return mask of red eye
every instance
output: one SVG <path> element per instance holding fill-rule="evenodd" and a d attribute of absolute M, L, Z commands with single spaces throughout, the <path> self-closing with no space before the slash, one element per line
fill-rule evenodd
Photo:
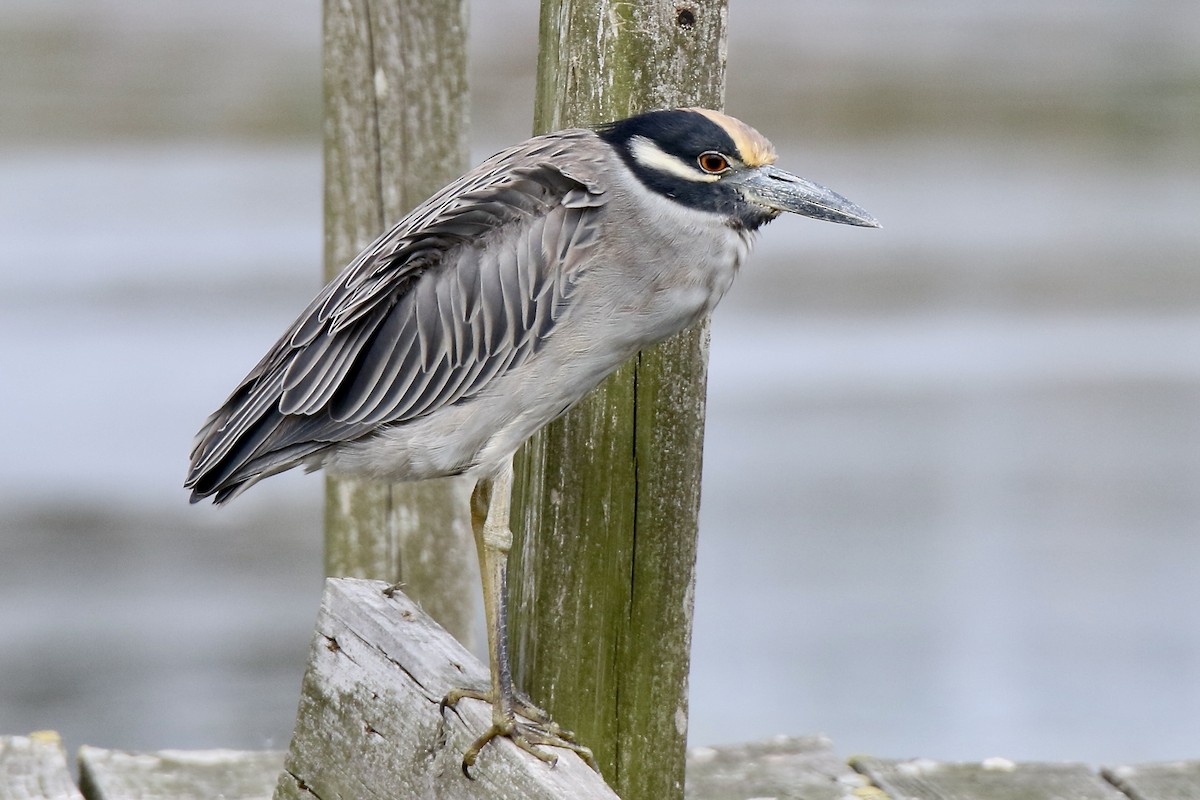
<path fill-rule="evenodd" d="M 707 151 L 698 156 L 698 163 L 701 169 L 707 173 L 712 174 L 720 174 L 730 169 L 730 163 L 728 158 L 720 153 L 713 151 Z"/>

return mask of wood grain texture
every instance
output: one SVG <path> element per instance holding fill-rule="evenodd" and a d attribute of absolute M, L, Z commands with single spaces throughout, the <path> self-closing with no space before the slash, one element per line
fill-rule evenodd
<path fill-rule="evenodd" d="M 893 797 L 917 800 L 1121 800 L 1124 796 L 1087 765 L 1070 763 L 1015 763 L 1002 759 L 993 759 L 978 763 L 941 762 L 928 759 L 895 760 L 860 757 L 851 760 L 852 766 Z"/>
<path fill-rule="evenodd" d="M 61 741 L 53 731 L 0 738 L 0 800 L 264 800 L 276 788 L 275 798 L 354 797 L 455 798 L 514 797 L 613 800 L 616 796 L 574 758 L 569 779 L 502 742 L 497 753 L 482 757 L 478 782 L 466 781 L 457 770 L 455 748 L 461 748 L 488 714 L 481 703 L 444 723 L 426 718 L 440 687 L 459 678 L 484 680 L 486 671 L 402 594 L 386 599 L 379 581 L 330 581 L 305 688 L 317 690 L 309 699 L 325 716 L 323 728 L 303 722 L 284 773 L 285 754 L 275 751 L 164 751 L 136 753 L 83 746 L 79 754 L 82 794 L 73 785 Z M 1080 764 L 1015 764 L 999 758 L 971 765 L 930 761 L 853 758 L 854 772 L 823 736 L 784 737 L 728 746 L 692 748 L 687 755 L 686 800 L 1007 800 L 1119 800 L 1195 800 L 1200 797 L 1200 760 L 1108 766 L 1098 774 Z M 416 698 L 415 714 L 399 713 L 394 701 L 401 696 Z M 417 741 L 394 735 L 403 726 L 419 732 Z M 417 775 L 396 767 L 401 762 L 414 763 Z M 506 788 L 497 784 L 515 775 L 516 785 Z M 892 794 L 871 783 L 872 775 Z M 334 762 L 322 761 L 326 752 L 334 754 Z"/>
<path fill-rule="evenodd" d="M 324 66 L 325 248 L 326 278 L 331 278 L 363 248 L 406 213 L 467 168 L 466 0 L 325 0 L 324 11 L 323 62 Z M 436 619 L 469 644 L 473 638 L 479 589 L 468 512 L 460 482 L 445 480 L 389 485 L 365 481 L 329 479 L 326 500 L 326 574 L 399 581 Z"/>
<path fill-rule="evenodd" d="M 849 797 L 869 797 L 861 792 L 870 785 L 866 778 L 850 769 L 846 762 L 834 754 L 830 741 L 824 737 L 781 737 L 770 740 L 730 746 L 692 748 L 688 753 L 685 797 L 689 800 L 749 800 L 753 798 L 773 798 L 777 800 L 844 800 Z"/>
<path fill-rule="evenodd" d="M 1200 760 L 1193 760 L 1107 767 L 1101 771 L 1104 776 L 1134 800 L 1195 800 L 1200 797 Z"/>
<path fill-rule="evenodd" d="M 365 800 L 389 798 L 452 800 L 493 799 L 617 800 L 604 781 L 572 752 L 558 751 L 558 765 L 552 768 L 503 739 L 486 746 L 469 781 L 460 770 L 462 753 L 491 721 L 491 706 L 471 699 L 461 701 L 456 710 L 439 713 L 439 701 L 452 687 L 485 687 L 489 680 L 487 669 L 403 593 L 385 596 L 386 583 L 353 579 L 329 579 L 326 586 L 301 697 L 297 724 L 275 798 L 346 798 Z"/>
<path fill-rule="evenodd" d="M 61 738 L 54 731 L 41 731 L 25 736 L 0 736 L 0 800 L 82 800 L 82 796 L 73 783 L 67 764 Z"/>
<path fill-rule="evenodd" d="M 136 753 L 83 746 L 79 754 L 81 784 L 88 800 L 229 800 L 270 800 L 284 761 L 284 753 L 276 751 L 250 751 L 216 750 L 183 751 L 171 750 Z"/>
<path fill-rule="evenodd" d="M 625 800 L 680 798 L 683 791 L 692 607 L 709 330 L 705 322 L 641 354 L 564 417 L 541 432 L 518 454 L 514 503 L 514 547 L 510 577 L 515 669 L 518 683 L 594 750 L 607 777 Z M 723 106 L 726 2 L 618 2 L 614 0 L 544 0 L 542 8 L 535 132 L 597 123 L 649 109 L 685 105 Z"/>

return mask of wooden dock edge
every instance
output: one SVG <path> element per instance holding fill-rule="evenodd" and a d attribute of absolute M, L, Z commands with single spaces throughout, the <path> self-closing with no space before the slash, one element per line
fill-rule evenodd
<path fill-rule="evenodd" d="M 0 800 L 83 800 L 83 796 L 76 787 L 67 768 L 66 756 L 61 739 L 55 731 L 38 731 L 25 736 L 0 737 Z"/>
<path fill-rule="evenodd" d="M 84 746 L 79 751 L 80 788 L 86 800 L 216 800 L 268 800 L 283 764 L 283 751 L 191 750 L 166 750 L 138 753 Z"/>
<path fill-rule="evenodd" d="M 573 753 L 561 752 L 554 769 L 501 740 L 486 747 L 469 781 L 460 770 L 461 753 L 491 720 L 488 704 L 466 699 L 454 713 L 439 714 L 438 701 L 454 686 L 487 684 L 488 670 L 399 591 L 388 595 L 382 582 L 331 578 L 326 584 L 290 752 L 217 750 L 134 753 L 84 746 L 79 753 L 80 784 L 73 782 L 62 742 L 54 731 L 0 738 L 0 800 L 232 800 L 373 798 L 616 800 L 616 795 Z M 1015 763 L 998 757 L 975 764 L 837 756 L 827 737 L 784 737 L 736 746 L 692 748 L 688 753 L 686 800 L 746 800 L 753 798 L 820 800 L 885 800 L 889 798 L 955 800 L 1177 800 L 1200 799 L 1200 760 L 1106 767 L 1099 770 L 1080 764 Z"/>
<path fill-rule="evenodd" d="M 825 737 L 784 737 L 736 746 L 692 748 L 688 755 L 687 800 L 749 800 L 754 797 L 787 800 L 1054 800 L 1069 797 L 1073 800 L 1195 800 L 1200 797 L 1200 760 L 1108 767 L 1097 772 L 1077 764 L 1018 764 L 998 758 L 970 764 L 939 762 L 928 759 L 890 760 L 861 757 L 846 761 L 836 756 Z M 285 756 L 282 751 L 163 751 L 140 754 L 85 746 L 79 751 L 80 788 L 73 783 L 62 743 L 54 732 L 40 732 L 26 736 L 0 737 L 0 800 L 269 800 L 278 785 Z M 397 783 L 393 798 L 423 797 L 403 794 Z M 560 796 L 567 800 L 581 796 L 570 791 Z"/>

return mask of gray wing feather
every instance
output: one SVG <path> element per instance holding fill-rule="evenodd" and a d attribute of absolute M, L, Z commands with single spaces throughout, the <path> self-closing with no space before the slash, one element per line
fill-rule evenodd
<path fill-rule="evenodd" d="M 283 470 L 336 443 L 358 438 L 385 424 L 401 424 L 471 396 L 536 351 L 568 311 L 582 252 L 594 238 L 598 208 L 606 200 L 598 186 L 603 150 L 594 146 L 594 157 L 564 169 L 556 164 L 565 145 L 596 144 L 590 133 L 580 131 L 536 139 L 497 155 L 426 201 L 360 254 L 313 302 L 197 434 L 187 484 L 196 500 L 214 493 L 219 503 L 262 477 Z"/>

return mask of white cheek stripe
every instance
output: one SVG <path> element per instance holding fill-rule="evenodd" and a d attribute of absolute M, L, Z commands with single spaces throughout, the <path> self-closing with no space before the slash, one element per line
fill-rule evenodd
<path fill-rule="evenodd" d="M 642 165 L 680 178 L 697 182 L 714 182 L 720 179 L 720 175 L 709 174 L 701 172 L 677 157 L 667 153 L 651 140 L 640 136 L 634 136 L 630 142 L 630 150 L 635 160 Z"/>

